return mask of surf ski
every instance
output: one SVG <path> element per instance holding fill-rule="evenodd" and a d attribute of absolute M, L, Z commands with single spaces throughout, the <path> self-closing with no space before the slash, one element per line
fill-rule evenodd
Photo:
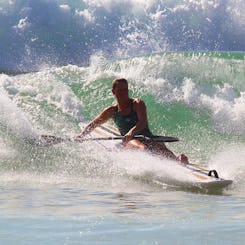
<path fill-rule="evenodd" d="M 151 181 L 156 184 L 161 185 L 168 185 L 184 187 L 191 187 L 209 189 L 222 189 L 232 184 L 233 181 L 225 179 L 219 176 L 218 172 L 214 169 L 210 170 L 206 169 L 199 165 L 190 163 L 188 164 L 184 164 L 177 161 L 173 161 L 173 164 L 176 164 L 176 168 L 180 171 L 185 173 L 186 178 L 188 181 L 175 178 L 167 179 L 159 177 L 151 179 Z M 118 151 L 118 143 L 118 139 L 124 139 L 119 133 L 117 129 L 110 125 L 95 127 L 94 131 L 90 133 L 90 137 L 84 139 L 78 140 L 68 137 L 58 137 L 50 135 L 41 135 L 40 139 L 39 141 L 40 145 L 47 146 L 61 143 L 66 142 L 75 142 L 82 143 L 85 141 L 93 141 L 101 145 L 105 149 L 109 151 Z M 160 142 L 175 142 L 180 140 L 177 137 L 155 136 L 150 140 L 154 140 Z M 143 136 L 135 136 L 138 137 L 145 137 Z"/>
<path fill-rule="evenodd" d="M 218 172 L 214 169 L 209 170 L 202 167 L 197 164 L 186 164 L 178 163 L 178 164 L 188 176 L 188 181 L 178 180 L 173 181 L 169 182 L 164 179 L 159 178 L 151 180 L 155 183 L 162 185 L 168 184 L 177 186 L 188 187 L 194 187 L 208 189 L 222 189 L 232 184 L 232 182 L 234 181 L 225 179 L 219 176 Z M 119 135 L 117 129 L 112 126 L 108 125 L 107 126 L 103 126 L 99 127 L 94 130 L 96 135 L 99 135 L 103 137 L 118 137 Z M 104 143 L 105 147 L 111 147 L 115 146 L 115 142 L 111 141 L 109 145 L 108 144 L 109 142 Z M 174 141 L 168 141 L 171 142 L 176 142 Z"/>

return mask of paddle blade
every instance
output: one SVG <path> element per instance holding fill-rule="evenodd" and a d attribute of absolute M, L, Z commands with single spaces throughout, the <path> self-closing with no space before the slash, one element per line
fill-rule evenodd
<path fill-rule="evenodd" d="M 175 137 L 165 136 L 153 136 L 149 137 L 142 135 L 138 135 L 134 136 L 134 138 L 139 139 L 144 139 L 156 142 L 175 142 L 179 141 L 179 138 Z"/>
<path fill-rule="evenodd" d="M 46 146 L 51 145 L 58 144 L 64 142 L 71 141 L 71 139 L 69 138 L 64 138 L 51 135 L 41 135 L 39 140 L 38 143 L 40 145 Z"/>
<path fill-rule="evenodd" d="M 176 137 L 164 136 L 155 136 L 151 139 L 153 139 L 153 141 L 158 142 L 178 142 L 180 139 Z"/>

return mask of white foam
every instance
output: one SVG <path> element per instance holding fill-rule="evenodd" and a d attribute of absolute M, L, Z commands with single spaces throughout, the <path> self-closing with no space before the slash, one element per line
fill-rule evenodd
<path fill-rule="evenodd" d="M 14 158 L 16 154 L 15 150 L 7 145 L 0 137 L 0 158 L 1 160 L 5 159 Z"/>
<path fill-rule="evenodd" d="M 209 165 L 210 169 L 216 169 L 221 177 L 225 178 L 226 179 L 230 179 L 234 181 L 233 188 L 234 188 L 241 193 L 240 194 L 244 195 L 245 185 L 245 166 L 244 162 L 245 158 L 245 146 L 241 144 L 236 144 L 238 145 L 231 144 L 233 145 L 228 145 L 224 148 L 222 149 L 217 149 L 217 153 L 215 155 L 211 156 L 210 163 Z"/>
<path fill-rule="evenodd" d="M 62 12 L 67 13 L 69 13 L 71 10 L 70 6 L 66 4 L 63 4 L 59 5 L 59 6 Z"/>
<path fill-rule="evenodd" d="M 27 17 L 20 19 L 17 25 L 13 27 L 16 29 L 23 30 L 31 26 L 31 25 L 28 21 L 28 17 Z"/>
<path fill-rule="evenodd" d="M 216 128 L 223 132 L 230 132 L 242 134 L 245 134 L 245 92 L 241 92 L 238 96 L 233 87 L 225 83 L 223 87 L 216 85 L 209 89 L 208 94 L 206 92 L 204 87 L 203 89 L 199 86 L 195 85 L 191 79 L 185 79 L 182 88 L 183 100 L 186 104 L 190 106 L 207 110 L 211 112 Z"/>
<path fill-rule="evenodd" d="M 54 105 L 64 113 L 66 113 L 79 120 L 83 120 L 81 101 L 73 95 L 73 93 L 69 87 L 62 82 L 57 81 L 57 78 L 52 75 L 50 70 L 44 71 L 37 73 L 33 75 L 29 74 L 21 76 L 11 77 L 4 75 L 0 76 L 0 85 L 17 104 L 26 98 L 31 97 L 35 100 L 42 102 L 46 101 L 49 105 Z M 56 69 L 58 74 L 60 69 Z"/>
<path fill-rule="evenodd" d="M 83 19 L 86 23 L 91 24 L 95 23 L 96 19 L 97 18 L 93 15 L 92 11 L 88 10 L 90 9 L 86 9 L 81 11 L 76 10 L 76 16 L 78 16 L 82 18 L 83 18 Z"/>
<path fill-rule="evenodd" d="M 25 116 L 17 107 L 7 96 L 2 89 L 1 87 L 0 89 L 0 118 L 1 124 L 5 127 L 6 127 L 7 132 L 11 132 L 17 136 L 23 138 L 30 138 L 34 137 L 35 133 L 33 132 L 32 127 L 30 123 Z"/>
<path fill-rule="evenodd" d="M 244 30 L 245 26 L 245 14 L 243 10 L 245 9 L 245 2 L 242 0 L 230 0 L 227 9 L 227 15 L 228 13 L 232 21 L 234 21 L 233 29 L 234 27 L 235 29 L 235 31 L 243 32 L 241 31 Z"/>
<path fill-rule="evenodd" d="M 158 102 L 179 102 L 191 107 L 208 113 L 213 119 L 215 128 L 222 132 L 245 135 L 245 100 L 244 79 L 242 76 L 242 69 L 244 62 L 236 62 L 237 73 L 233 74 L 229 60 L 210 59 L 204 56 L 193 55 L 190 59 L 186 59 L 183 55 L 179 54 L 167 55 L 155 55 L 151 57 L 142 57 L 132 58 L 130 66 L 128 60 L 119 62 L 120 66 L 120 76 L 128 78 L 129 81 L 137 84 L 142 93 L 151 93 L 155 95 Z M 186 76 L 181 78 L 183 72 Z M 221 80 L 221 82 L 215 82 Z"/>
<path fill-rule="evenodd" d="M 114 152 L 111 156 L 113 159 L 114 167 L 123 173 L 126 173 L 128 176 L 142 179 L 151 182 L 155 180 L 159 180 L 167 184 L 174 184 L 182 182 L 189 183 L 193 181 L 193 180 L 187 171 L 177 163 L 173 161 L 167 159 L 163 159 L 144 152 L 137 151 L 133 151 L 125 150 L 122 155 L 121 151 L 117 153 Z"/>

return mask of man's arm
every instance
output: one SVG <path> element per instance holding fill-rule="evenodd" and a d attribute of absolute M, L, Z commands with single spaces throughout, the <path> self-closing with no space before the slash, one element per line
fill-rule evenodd
<path fill-rule="evenodd" d="M 100 113 L 94 120 L 89 123 L 77 137 L 77 138 L 81 138 L 85 136 L 91 132 L 97 127 L 103 124 L 109 120 L 109 119 L 113 118 L 115 109 L 115 106 L 110 106 Z"/>

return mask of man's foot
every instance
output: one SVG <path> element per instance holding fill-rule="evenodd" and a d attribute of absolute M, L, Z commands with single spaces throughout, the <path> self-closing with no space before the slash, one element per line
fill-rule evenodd
<path fill-rule="evenodd" d="M 176 159 L 178 161 L 179 161 L 184 164 L 189 164 L 189 160 L 187 156 L 183 154 L 179 155 Z"/>

